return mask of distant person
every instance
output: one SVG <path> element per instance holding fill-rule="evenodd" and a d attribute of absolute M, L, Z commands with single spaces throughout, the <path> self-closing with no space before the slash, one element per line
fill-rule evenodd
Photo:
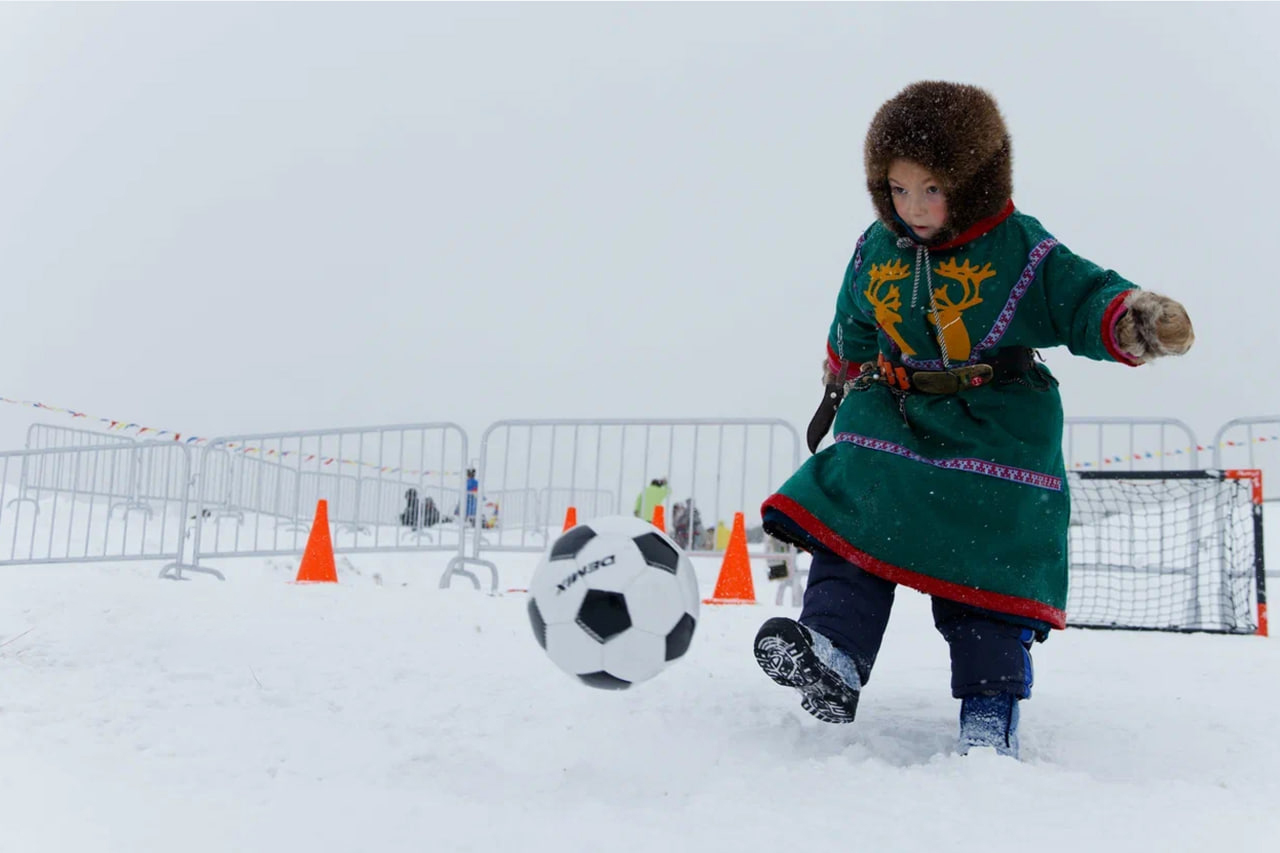
<path fill-rule="evenodd" d="M 474 525 L 478 504 L 479 485 L 475 468 L 468 468 L 466 472 L 467 479 L 466 484 L 467 495 L 466 498 L 466 516 L 468 523 Z"/>
<path fill-rule="evenodd" d="M 635 503 L 634 514 L 645 521 L 652 522 L 655 508 L 660 505 L 664 504 L 671 491 L 665 477 L 653 478 L 647 487 L 638 495 Z"/>
<path fill-rule="evenodd" d="M 421 505 L 417 488 L 408 488 L 405 493 L 406 504 L 400 515 L 400 521 L 403 526 L 417 529 L 421 524 Z"/>
<path fill-rule="evenodd" d="M 671 531 L 673 540 L 681 547 L 692 550 L 711 550 L 706 547 L 706 534 L 701 515 L 692 498 L 678 503 L 673 506 Z"/>
<path fill-rule="evenodd" d="M 429 496 L 423 496 L 421 506 L 421 523 L 423 527 L 431 527 L 439 523 L 441 515 L 439 508 L 433 498 Z"/>
<path fill-rule="evenodd" d="M 479 495 L 479 486 L 475 467 L 468 467 L 466 471 L 466 495 L 465 504 L 466 510 L 465 521 L 468 525 L 475 526 L 475 522 Z M 458 506 L 454 507 L 454 516 L 458 515 Z"/>

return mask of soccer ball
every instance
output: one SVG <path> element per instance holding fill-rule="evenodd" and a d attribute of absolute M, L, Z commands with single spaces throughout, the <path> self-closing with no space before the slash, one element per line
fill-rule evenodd
<path fill-rule="evenodd" d="M 591 686 L 604 689 L 622 689 L 651 678 L 687 652 L 695 629 L 699 607 L 698 583 L 691 561 L 668 536 L 646 522 L 631 516 L 609 516 L 574 526 L 555 540 L 539 562 L 530 585 L 528 611 L 535 636 L 556 666 Z"/>

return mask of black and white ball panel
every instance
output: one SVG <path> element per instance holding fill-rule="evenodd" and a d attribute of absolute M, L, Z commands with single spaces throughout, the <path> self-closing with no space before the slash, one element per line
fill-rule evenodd
<path fill-rule="evenodd" d="M 690 560 L 686 556 L 681 559 L 676 575 L 688 612 L 696 617 L 701 599 L 696 572 Z"/>
<path fill-rule="evenodd" d="M 665 661 L 671 661 L 680 658 L 687 652 L 692 640 L 696 626 L 696 620 L 692 615 L 685 613 L 677 624 L 667 635 L 665 639 Z"/>
<path fill-rule="evenodd" d="M 594 529 L 584 524 L 576 526 L 565 532 L 554 542 L 549 556 L 550 560 L 572 559 L 576 557 L 580 549 L 589 541 L 597 535 Z"/>
<path fill-rule="evenodd" d="M 615 637 L 604 645 L 604 670 L 617 677 L 632 682 L 644 681 L 657 675 L 666 665 L 665 652 L 666 638 L 639 630 L 629 630 Z"/>
<path fill-rule="evenodd" d="M 678 571 L 680 554 L 672 543 L 663 536 L 656 532 L 651 532 L 635 537 L 634 541 L 648 565 L 674 574 Z"/>
<path fill-rule="evenodd" d="M 614 690 L 622 690 L 631 687 L 631 682 L 620 679 L 606 672 L 600 671 L 595 673 L 582 674 L 578 676 L 581 681 L 589 686 L 601 689 Z"/>
<path fill-rule="evenodd" d="M 686 611 L 686 607 L 680 584 L 673 582 L 663 569 L 643 572 L 632 580 L 624 591 L 632 613 L 632 624 L 637 628 L 663 637 L 671 630 Z"/>
<path fill-rule="evenodd" d="M 604 669 L 604 654 L 605 644 L 598 642 L 584 632 L 576 622 L 562 622 L 546 625 L 546 651 L 554 663 L 568 673 L 577 675 L 598 671 Z"/>
<path fill-rule="evenodd" d="M 532 600 L 536 602 L 542 619 L 545 624 L 573 622 L 589 588 L 585 583 L 581 583 L 576 562 L 572 560 L 557 560 L 542 564 L 532 578 L 529 591 Z"/>
<path fill-rule="evenodd" d="M 535 637 L 542 648 L 546 650 L 546 623 L 537 604 L 536 599 L 531 596 L 528 602 L 527 609 L 531 624 Z"/>
<path fill-rule="evenodd" d="M 606 591 L 623 591 L 638 573 L 648 568 L 639 556 L 639 552 L 633 541 L 614 536 L 597 536 L 584 543 L 572 561 L 552 561 L 551 566 L 566 565 L 566 576 L 576 572 L 576 578 L 569 583 L 584 583 L 591 589 Z"/>
<path fill-rule="evenodd" d="M 579 610 L 575 622 L 590 636 L 598 642 L 606 643 L 633 626 L 630 614 L 626 597 L 622 592 L 594 590 L 588 591 Z"/>

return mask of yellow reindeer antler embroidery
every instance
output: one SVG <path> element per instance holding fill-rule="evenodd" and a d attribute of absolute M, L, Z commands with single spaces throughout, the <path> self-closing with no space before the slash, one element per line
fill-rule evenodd
<path fill-rule="evenodd" d="M 931 319 L 938 328 L 949 359 L 953 361 L 966 361 L 971 355 L 971 341 L 961 317 L 965 310 L 983 301 L 978 294 L 981 283 L 997 274 L 989 262 L 981 268 L 974 268 L 968 260 L 958 266 L 953 259 L 942 263 L 933 270 L 936 274 L 962 284 L 962 296 L 959 302 L 955 302 L 949 297 L 947 284 L 933 290 L 933 295 L 936 313 Z"/>
<path fill-rule="evenodd" d="M 903 280 L 909 276 L 910 268 L 896 259 L 885 264 L 871 266 L 869 272 L 870 283 L 864 294 L 873 306 L 877 323 L 898 346 L 905 355 L 912 355 L 916 351 L 904 341 L 896 330 L 897 325 L 902 321 L 900 289 L 896 286 L 886 286 L 891 282 Z"/>

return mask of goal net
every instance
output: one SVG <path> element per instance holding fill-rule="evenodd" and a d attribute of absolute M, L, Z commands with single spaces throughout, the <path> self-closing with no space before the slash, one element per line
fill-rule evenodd
<path fill-rule="evenodd" d="M 1072 504 L 1069 534 L 1070 583 L 1067 607 L 1068 626 L 1080 627 L 1236 633 L 1267 633 L 1262 542 L 1262 501 L 1261 472 L 1254 470 L 1230 471 L 1072 472 L 1069 476 Z"/>

